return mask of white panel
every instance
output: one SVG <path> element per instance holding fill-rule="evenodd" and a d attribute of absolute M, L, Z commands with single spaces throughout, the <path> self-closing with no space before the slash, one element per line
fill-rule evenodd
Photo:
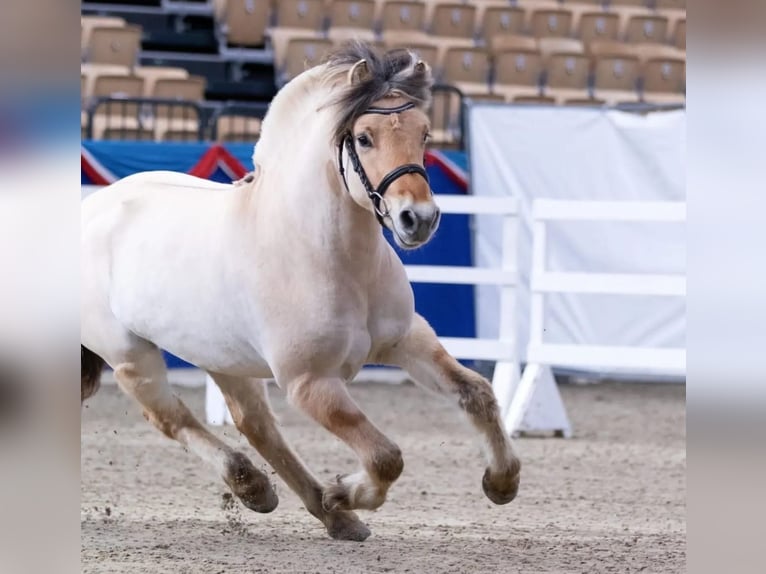
<path fill-rule="evenodd" d="M 686 292 L 686 277 L 674 275 L 616 274 L 553 272 L 548 271 L 532 277 L 531 287 L 532 291 L 552 293 L 580 293 L 603 294 L 642 295 L 673 296 L 684 296 Z"/>
<path fill-rule="evenodd" d="M 485 339 L 453 338 L 444 337 L 439 339 L 447 351 L 456 358 L 461 359 L 492 360 L 513 360 L 514 356 L 514 345 L 510 342 L 504 342 L 496 340 Z"/>
<path fill-rule="evenodd" d="M 529 363 L 539 363 L 558 366 L 596 370 L 605 370 L 612 369 L 644 372 L 648 370 L 680 375 L 685 374 L 686 362 L 686 352 L 682 349 L 666 349 L 608 346 L 567 345 L 549 344 L 535 345 L 530 344 L 527 355 Z"/>
<path fill-rule="evenodd" d="M 572 201 L 539 199 L 534 202 L 533 212 L 535 219 L 549 220 L 586 221 L 681 222 L 686 221 L 686 202 L 656 201 Z"/>

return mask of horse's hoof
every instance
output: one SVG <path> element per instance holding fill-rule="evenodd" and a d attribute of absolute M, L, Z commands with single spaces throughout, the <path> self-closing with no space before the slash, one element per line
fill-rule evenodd
<path fill-rule="evenodd" d="M 270 488 L 264 492 L 261 488 L 252 496 L 247 493 L 241 494 L 237 494 L 243 504 L 248 508 L 259 513 L 269 513 L 273 511 L 277 508 L 279 501 L 278 497 L 271 486 Z"/>
<path fill-rule="evenodd" d="M 367 539 L 371 533 L 370 529 L 363 523 L 358 518 L 354 512 L 340 511 L 329 514 L 326 519 L 326 528 L 330 537 L 337 540 L 344 540 L 361 542 Z"/>
<path fill-rule="evenodd" d="M 249 459 L 243 453 L 234 453 L 227 462 L 226 472 L 224 479 L 234 495 L 238 497 L 246 507 L 260 513 L 268 513 L 277 508 L 279 500 L 267 476 L 255 468 Z"/>
<path fill-rule="evenodd" d="M 518 491 L 520 480 L 520 474 L 518 470 L 513 470 L 493 476 L 492 475 L 489 468 L 487 468 L 482 479 L 482 487 L 485 494 L 492 502 L 498 505 L 502 505 L 510 503 L 516 496 Z"/>

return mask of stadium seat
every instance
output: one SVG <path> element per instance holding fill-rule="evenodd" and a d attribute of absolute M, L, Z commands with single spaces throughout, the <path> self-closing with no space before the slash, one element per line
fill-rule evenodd
<path fill-rule="evenodd" d="M 567 50 L 565 45 L 559 49 L 555 49 L 549 52 L 544 52 L 545 80 L 544 94 L 556 99 L 557 103 L 561 104 L 568 100 L 581 100 L 590 98 L 589 88 L 590 60 L 583 52 L 580 46 L 579 52 L 577 49 Z"/>
<path fill-rule="evenodd" d="M 265 42 L 265 31 L 268 27 L 271 14 L 271 3 L 267 0 L 216 0 L 216 18 L 222 35 L 225 39 L 227 45 L 241 47 L 262 47 Z"/>
<path fill-rule="evenodd" d="M 502 51 L 520 49 L 520 50 L 536 52 L 540 49 L 539 48 L 537 39 L 526 36 L 518 35 L 503 35 L 499 36 L 493 36 L 489 43 L 490 48 L 493 53 L 497 53 Z"/>
<path fill-rule="evenodd" d="M 126 22 L 122 17 L 102 16 L 81 16 L 81 52 L 84 54 L 88 45 L 93 28 L 98 27 L 104 28 L 111 27 L 121 28 L 126 26 Z"/>
<path fill-rule="evenodd" d="M 446 83 L 457 86 L 465 95 L 489 93 L 490 61 L 489 52 L 482 48 L 449 48 L 446 52 L 443 66 L 444 70 L 443 79 Z"/>
<path fill-rule="evenodd" d="M 623 57 L 633 57 L 638 55 L 639 51 L 638 46 L 617 41 L 605 41 L 596 41 L 588 44 L 588 53 L 595 58 L 608 56 Z"/>
<path fill-rule="evenodd" d="M 588 97 L 586 98 L 570 98 L 563 101 L 562 105 L 566 106 L 587 107 L 601 107 L 607 104 L 605 100 L 592 97 Z"/>
<path fill-rule="evenodd" d="M 431 125 L 430 130 L 431 136 L 430 145 L 442 147 L 456 147 L 459 143 L 462 127 L 460 124 L 460 115 L 462 100 L 459 94 L 453 92 L 439 91 L 434 91 L 430 114 Z"/>
<path fill-rule="evenodd" d="M 175 79 L 184 79 L 189 77 L 189 73 L 186 69 L 178 67 L 152 66 L 139 66 L 134 69 L 135 75 L 144 79 L 144 97 L 154 97 L 155 84 L 160 79 L 170 78 Z"/>
<path fill-rule="evenodd" d="M 286 28 L 310 30 L 317 31 L 323 28 L 325 11 L 324 0 L 280 0 L 275 3 L 276 9 L 276 26 L 280 28 Z"/>
<path fill-rule="evenodd" d="M 159 104 L 154 109 L 154 122 L 155 136 L 158 141 L 191 141 L 199 139 L 200 118 L 196 108 L 190 106 L 172 105 L 165 105 Z M 161 78 L 156 81 L 153 97 L 198 103 L 204 100 L 205 84 L 205 79 L 198 76 L 190 76 L 186 78 Z"/>
<path fill-rule="evenodd" d="M 530 23 L 530 31 L 536 37 L 569 37 L 571 32 L 573 19 L 573 13 L 565 9 L 556 8 L 554 9 L 537 9 L 532 12 Z"/>
<path fill-rule="evenodd" d="M 473 39 L 475 28 L 475 23 L 476 9 L 474 5 L 452 2 L 450 3 L 442 3 L 436 4 L 433 8 L 433 14 L 428 28 L 431 35 L 443 37 Z"/>
<path fill-rule="evenodd" d="M 240 115 L 222 115 L 217 118 L 215 124 L 215 139 L 220 142 L 237 143 L 245 143 L 254 142 L 259 139 L 261 130 L 262 120 L 256 117 Z"/>
<path fill-rule="evenodd" d="M 490 93 L 478 93 L 466 96 L 467 101 L 471 103 L 504 103 L 505 99 L 502 94 Z"/>
<path fill-rule="evenodd" d="M 630 43 L 665 43 L 668 36 L 668 20 L 666 17 L 657 15 L 643 15 L 630 17 L 625 36 L 625 40 Z"/>
<path fill-rule="evenodd" d="M 293 38 L 288 41 L 282 66 L 280 69 L 281 79 L 286 81 L 298 75 L 304 71 L 321 63 L 324 58 L 332 50 L 332 44 L 330 40 L 318 38 Z"/>
<path fill-rule="evenodd" d="M 675 27 L 673 31 L 672 42 L 675 46 L 681 49 L 686 49 L 686 18 L 677 21 Z"/>
<path fill-rule="evenodd" d="M 619 18 L 617 14 L 605 12 L 583 12 L 580 17 L 577 27 L 576 36 L 587 44 L 594 41 L 605 40 L 617 40 L 619 33 Z"/>
<path fill-rule="evenodd" d="M 121 137 L 121 139 L 133 139 L 136 134 L 127 132 L 141 129 L 138 104 L 118 100 L 122 98 L 140 98 L 143 93 L 144 79 L 137 76 L 119 74 L 115 75 L 101 74 L 95 78 L 93 86 L 93 97 L 115 97 L 115 101 L 104 102 L 97 107 L 93 119 L 93 139 L 99 139 Z"/>
<path fill-rule="evenodd" d="M 649 60 L 653 59 L 686 60 L 686 52 L 671 45 L 663 44 L 639 44 L 634 46 L 633 54 L 638 56 L 642 63 L 645 63 Z"/>
<path fill-rule="evenodd" d="M 602 99 L 610 105 L 614 105 L 622 103 L 634 103 L 638 101 L 637 84 L 640 71 L 640 63 L 637 56 L 619 56 L 607 55 L 597 57 L 594 66 L 594 93 L 595 97 Z"/>
<path fill-rule="evenodd" d="M 423 31 L 425 28 L 425 15 L 426 7 L 423 2 L 393 0 L 384 2 L 381 12 L 381 27 L 384 33 L 389 30 L 394 31 Z"/>
<path fill-rule="evenodd" d="M 518 95 L 508 102 L 519 104 L 555 105 L 556 103 L 555 98 L 549 96 L 539 95 Z"/>
<path fill-rule="evenodd" d="M 484 9 L 479 30 L 479 37 L 484 39 L 488 46 L 494 36 L 515 35 L 523 34 L 525 30 L 525 14 L 524 10 L 518 7 L 507 5 L 490 5 Z"/>
<path fill-rule="evenodd" d="M 86 51 L 86 61 L 93 63 L 105 63 L 132 67 L 136 64 L 138 53 L 140 49 L 142 31 L 140 27 L 128 25 L 123 27 L 94 27 L 91 31 Z"/>
<path fill-rule="evenodd" d="M 503 95 L 509 102 L 520 96 L 537 96 L 541 94 L 540 85 L 543 69 L 543 60 L 534 39 L 528 38 L 516 38 L 515 46 L 511 45 L 511 37 L 502 37 L 502 42 L 498 41 L 494 44 L 501 49 L 494 51 L 494 74 L 493 91 Z"/>
<path fill-rule="evenodd" d="M 329 13 L 330 27 L 335 28 L 340 28 L 363 29 L 369 31 L 374 31 L 375 17 L 375 12 L 376 8 L 374 0 L 332 0 L 329 5 Z"/>
<path fill-rule="evenodd" d="M 83 90 L 81 95 L 85 98 L 91 97 L 94 93 L 95 81 L 97 77 L 101 75 L 120 76 L 128 76 L 131 72 L 129 67 L 110 64 L 81 63 L 81 78 L 84 80 L 82 86 Z"/>
<path fill-rule="evenodd" d="M 685 104 L 685 60 L 669 58 L 654 58 L 649 60 L 644 64 L 642 73 L 643 81 L 643 99 L 647 102 L 661 104 Z"/>
<path fill-rule="evenodd" d="M 339 27 L 341 28 L 330 28 L 327 32 L 327 37 L 331 42 L 334 49 L 352 40 L 357 40 L 367 42 L 377 46 L 383 46 L 382 42 L 378 42 L 375 37 L 375 33 L 369 29 L 366 30 L 362 29 Z"/>
<path fill-rule="evenodd" d="M 538 39 L 538 48 L 545 58 L 554 54 L 573 54 L 580 55 L 585 53 L 583 43 L 579 40 L 572 38 L 547 37 Z"/>
<path fill-rule="evenodd" d="M 647 0 L 608 0 L 608 4 L 611 6 L 625 6 L 645 9 L 649 6 Z"/>
<path fill-rule="evenodd" d="M 682 10 L 686 11 L 686 0 L 655 0 L 655 8 L 659 10 L 663 9 Z"/>

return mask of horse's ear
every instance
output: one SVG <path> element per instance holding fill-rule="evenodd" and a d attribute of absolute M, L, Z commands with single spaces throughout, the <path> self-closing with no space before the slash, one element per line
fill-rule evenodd
<path fill-rule="evenodd" d="M 369 71 L 366 59 L 362 59 L 355 63 L 351 68 L 348 73 L 348 83 L 352 85 L 360 82 L 366 80 L 369 76 Z"/>
<path fill-rule="evenodd" d="M 414 70 L 415 74 L 419 75 L 430 76 L 431 70 L 430 66 L 423 60 L 419 60 L 415 65 Z"/>

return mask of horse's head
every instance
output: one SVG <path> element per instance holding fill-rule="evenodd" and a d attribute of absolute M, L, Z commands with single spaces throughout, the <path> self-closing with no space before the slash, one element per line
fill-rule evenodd
<path fill-rule="evenodd" d="M 431 72 L 429 67 L 409 52 L 402 50 L 380 55 L 364 44 L 355 44 L 344 53 L 348 67 L 346 87 L 337 102 L 340 118 L 335 136 L 339 159 L 339 166 L 346 188 L 356 203 L 375 214 L 380 223 L 391 230 L 398 245 L 404 248 L 415 248 L 428 241 L 438 226 L 441 214 L 433 199 L 424 164 L 424 154 L 429 131 L 429 121 L 425 111 L 430 101 Z M 348 66 L 348 59 L 361 55 L 365 55 Z"/>

